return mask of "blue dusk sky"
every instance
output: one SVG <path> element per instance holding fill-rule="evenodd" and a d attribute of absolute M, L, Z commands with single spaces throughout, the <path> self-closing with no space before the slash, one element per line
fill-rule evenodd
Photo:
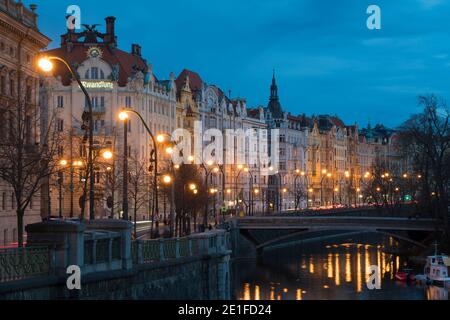
<path fill-rule="evenodd" d="M 50 48 L 59 46 L 59 36 L 65 32 L 65 14 L 67 6 L 75 3 L 82 9 L 82 24 L 100 24 L 99 30 L 104 31 L 104 18 L 111 15 L 117 17 L 116 28 L 120 48 L 129 51 L 132 43 L 142 44 L 144 57 L 153 64 L 156 75 L 161 79 L 168 78 L 171 70 L 177 75 L 184 68 L 199 72 L 205 82 L 218 85 L 226 92 L 232 90 L 232 96 L 246 97 L 249 106 L 267 105 L 272 71 L 276 70 L 280 99 L 284 109 L 294 114 L 338 114 L 348 125 L 356 122 L 361 126 L 366 126 L 369 118 L 372 124 L 381 122 L 388 126 L 395 127 L 418 110 L 417 95 L 433 93 L 449 99 L 450 55 L 450 1 L 444 0 L 196 0 L 145 1 L 87 0 L 26 0 L 24 4 L 36 3 L 38 7 L 40 30 L 54 40 Z M 381 8 L 382 30 L 368 30 L 366 8 L 374 3 Z"/>

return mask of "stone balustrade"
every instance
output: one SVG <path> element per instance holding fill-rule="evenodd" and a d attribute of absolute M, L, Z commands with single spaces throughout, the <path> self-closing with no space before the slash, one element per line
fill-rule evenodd
<path fill-rule="evenodd" d="M 138 240 L 133 243 L 133 260 L 135 264 L 142 264 L 154 262 L 159 262 L 183 258 L 190 257 L 227 253 L 229 246 L 229 242 L 228 233 L 222 229 L 208 232 L 196 234 L 181 238 L 150 240 Z"/>
<path fill-rule="evenodd" d="M 28 241 L 26 248 L 4 250 L 0 251 L 0 282 L 5 282 L 26 279 L 32 277 L 51 275 L 62 277 L 66 276 L 67 267 L 73 265 L 79 266 L 83 275 L 99 272 L 123 270 L 131 270 L 134 266 L 187 258 L 228 254 L 229 242 L 228 232 L 221 230 L 210 231 L 181 238 L 131 241 L 132 224 L 125 220 L 102 220 L 88 221 L 84 223 L 73 221 L 52 220 L 26 226 Z"/>

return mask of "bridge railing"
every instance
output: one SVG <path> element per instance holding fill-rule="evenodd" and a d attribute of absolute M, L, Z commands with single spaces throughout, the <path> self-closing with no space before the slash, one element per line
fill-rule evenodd
<path fill-rule="evenodd" d="M 186 237 L 171 239 L 145 240 L 137 240 L 132 243 L 132 250 L 133 262 L 136 264 L 141 264 L 171 260 L 206 255 L 225 253 L 229 247 L 228 233 L 222 229 L 214 231 L 198 234 L 191 235 Z"/>
<path fill-rule="evenodd" d="M 0 283 L 8 282 L 27 279 L 39 276 L 49 275 L 51 272 L 51 268 L 53 257 L 53 251 L 47 247 L 27 247 L 23 248 L 0 249 Z"/>

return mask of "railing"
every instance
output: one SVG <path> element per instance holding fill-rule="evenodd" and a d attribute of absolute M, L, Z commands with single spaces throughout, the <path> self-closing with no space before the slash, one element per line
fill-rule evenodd
<path fill-rule="evenodd" d="M 87 232 L 85 236 L 86 238 L 84 244 L 84 264 L 88 266 L 91 265 L 106 263 L 119 260 L 121 259 L 121 240 L 119 235 L 110 233 L 100 234 L 100 235 L 95 233 Z"/>
<path fill-rule="evenodd" d="M 172 239 L 146 240 L 137 240 L 133 242 L 132 250 L 133 262 L 136 264 L 150 263 L 178 259 L 182 258 L 223 253 L 227 251 L 229 247 L 229 242 L 228 235 L 225 231 L 221 232 L 216 232 L 197 234 L 182 238 Z"/>
<path fill-rule="evenodd" d="M 51 270 L 52 251 L 46 247 L 28 247 L 26 248 L 4 249 L 0 249 L 0 283 L 13 281 L 48 275 Z"/>

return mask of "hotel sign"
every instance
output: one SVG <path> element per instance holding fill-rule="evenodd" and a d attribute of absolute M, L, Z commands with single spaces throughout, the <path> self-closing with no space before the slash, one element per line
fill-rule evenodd
<path fill-rule="evenodd" d="M 112 90 L 113 88 L 113 82 L 109 81 L 82 81 L 83 86 L 88 89 L 108 89 Z"/>

